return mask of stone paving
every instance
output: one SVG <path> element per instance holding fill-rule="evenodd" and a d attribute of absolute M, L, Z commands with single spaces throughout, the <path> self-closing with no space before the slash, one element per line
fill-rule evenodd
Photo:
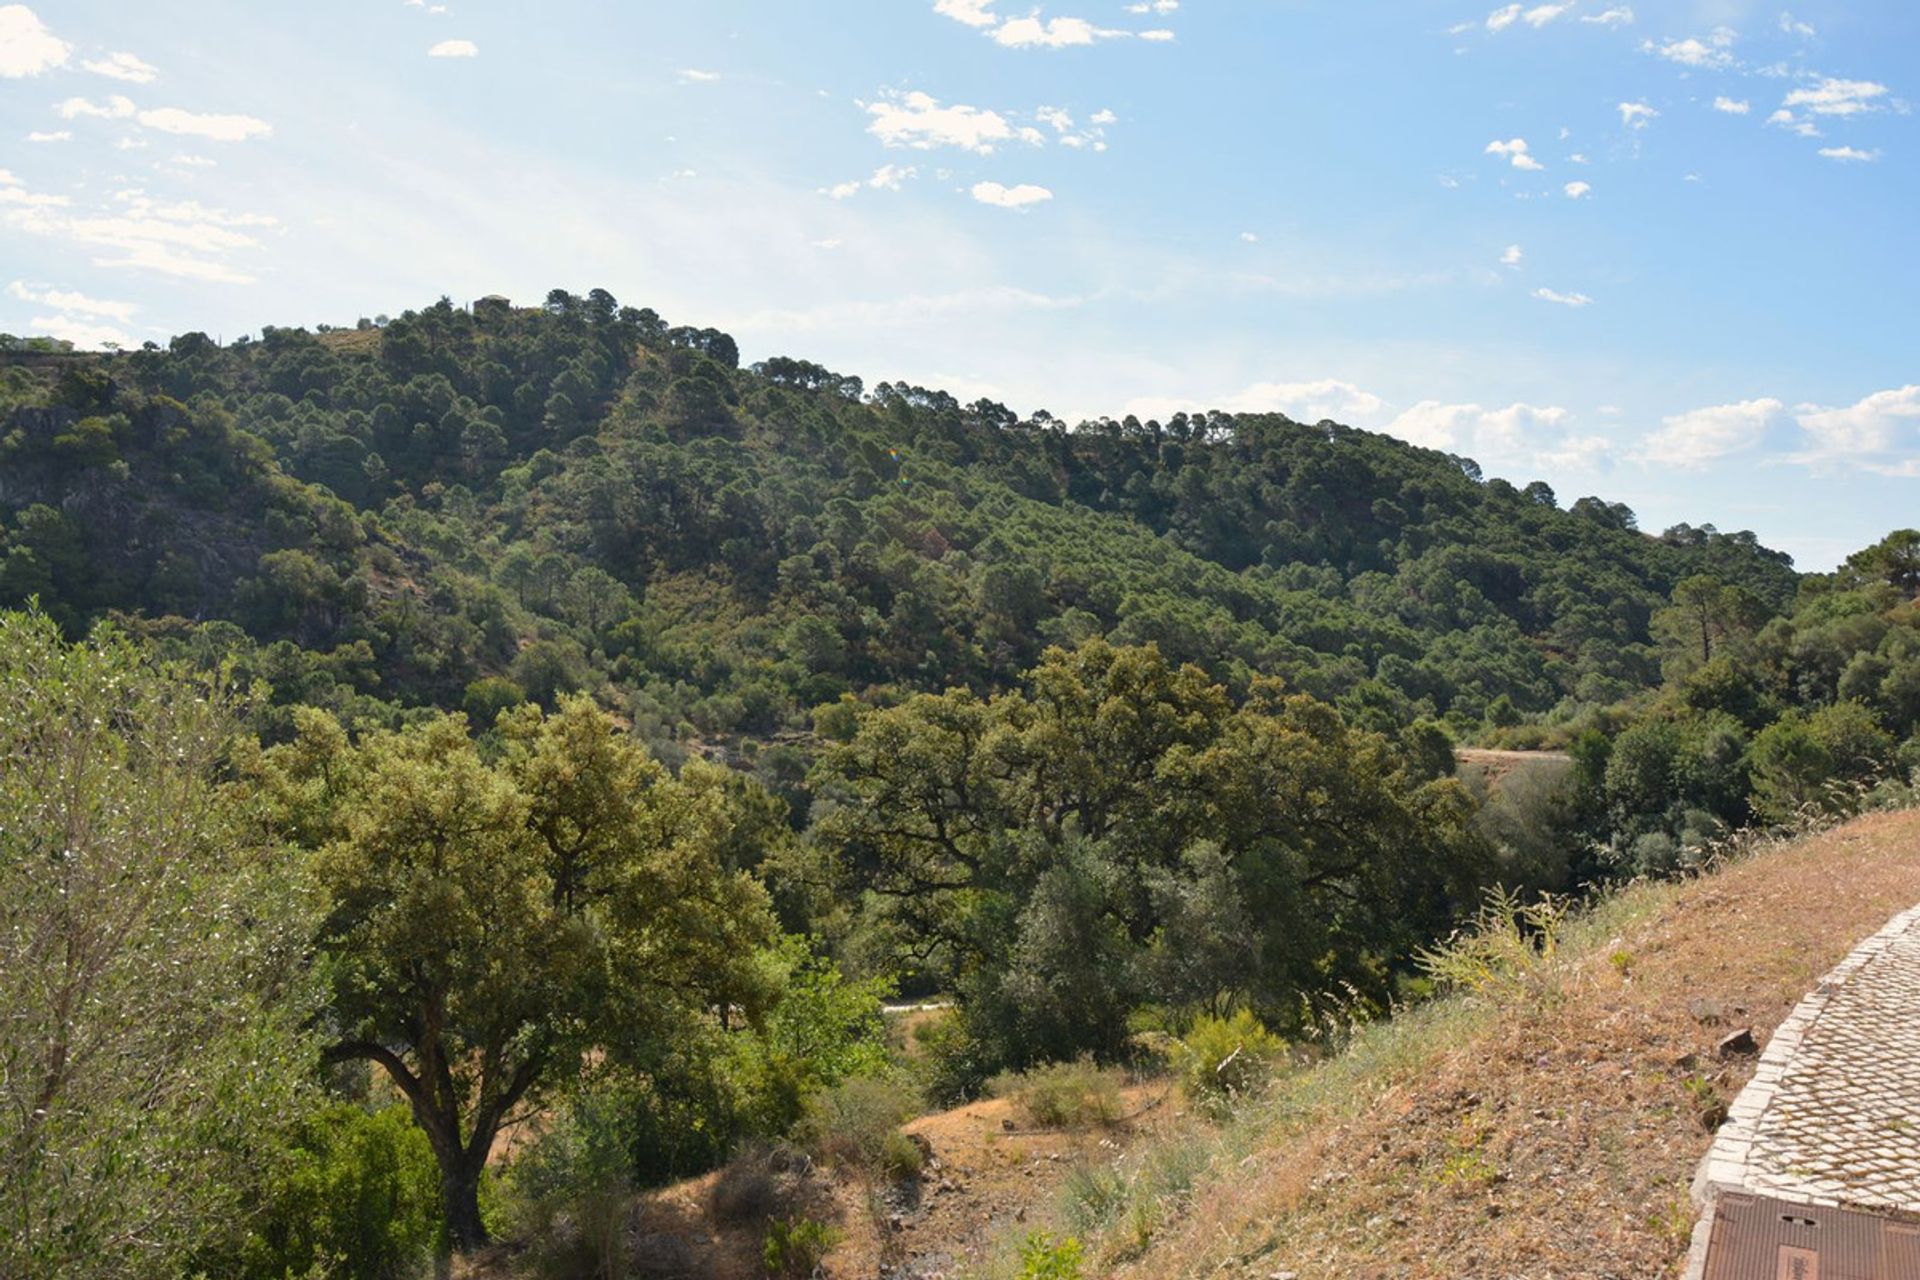
<path fill-rule="evenodd" d="M 1695 1198 L 1705 1212 L 1696 1247 L 1711 1223 L 1713 1201 L 1724 1191 L 1750 1192 L 1817 1205 L 1920 1213 L 1920 906 L 1897 917 L 1835 967 L 1775 1031 L 1749 1084 L 1734 1102 L 1694 1183 Z"/>

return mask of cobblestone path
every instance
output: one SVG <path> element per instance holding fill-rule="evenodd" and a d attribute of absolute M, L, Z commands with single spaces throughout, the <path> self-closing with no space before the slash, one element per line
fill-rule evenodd
<path fill-rule="evenodd" d="M 1754 1193 L 1811 1205 L 1920 1214 L 1920 906 L 1899 916 L 1849 954 L 1774 1032 L 1751 1081 L 1734 1102 L 1695 1181 L 1695 1198 L 1706 1211 L 1694 1253 L 1697 1261 L 1716 1198 L 1726 1192 Z"/>

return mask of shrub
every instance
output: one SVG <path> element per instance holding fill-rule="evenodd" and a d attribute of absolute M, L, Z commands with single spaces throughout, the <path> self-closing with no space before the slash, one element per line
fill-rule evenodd
<path fill-rule="evenodd" d="M 751 1144 L 722 1167 L 709 1192 L 709 1208 L 716 1221 L 732 1224 L 768 1221 L 792 1213 L 797 1182 L 810 1170 L 811 1160 L 803 1153 L 783 1145 Z"/>
<path fill-rule="evenodd" d="M 919 1104 L 911 1090 L 894 1080 L 881 1077 L 855 1077 L 809 1097 L 798 1132 L 811 1151 L 823 1161 L 855 1170 L 869 1177 L 886 1173 L 899 1154 L 895 1141 L 899 1125 L 916 1113 Z"/>
<path fill-rule="evenodd" d="M 1184 1093 L 1197 1104 L 1212 1109 L 1222 1108 L 1262 1086 L 1285 1051 L 1285 1041 L 1271 1033 L 1249 1010 L 1239 1010 L 1228 1019 L 1207 1015 L 1196 1019 L 1175 1047 L 1174 1064 Z"/>
<path fill-rule="evenodd" d="M 619 1089 L 580 1089 L 558 1109 L 549 1128 L 507 1168 L 504 1211 L 517 1235 L 538 1241 L 533 1260 L 535 1267 L 550 1274 L 611 1280 L 626 1273 L 628 1246 L 626 1233 L 633 1192 L 631 1157 L 632 1113 Z"/>
<path fill-rule="evenodd" d="M 1057 1241 L 1042 1231 L 1028 1235 L 1021 1249 L 1019 1280 L 1081 1280 L 1084 1248 L 1077 1239 L 1070 1236 Z"/>
<path fill-rule="evenodd" d="M 828 1224 L 808 1218 L 775 1219 L 770 1225 L 763 1245 L 762 1256 L 768 1275 L 786 1280 L 805 1280 L 818 1272 L 828 1253 L 843 1239 L 843 1233 Z"/>
<path fill-rule="evenodd" d="M 258 1189 L 263 1209 L 229 1268 L 224 1259 L 202 1259 L 210 1272 L 270 1276 L 302 1276 L 317 1272 L 347 1280 L 401 1280 L 419 1273 L 441 1232 L 439 1171 L 426 1137 L 401 1104 L 370 1112 L 353 1104 L 337 1103 L 318 1107 L 301 1123 L 292 1143 L 268 1163 Z"/>
<path fill-rule="evenodd" d="M 1124 1077 L 1119 1070 L 1099 1067 L 1088 1057 L 1075 1062 L 1050 1064 L 1021 1073 L 1003 1073 L 991 1082 L 989 1088 L 994 1097 L 1007 1099 L 1034 1124 L 1055 1129 L 1088 1125 L 1110 1125 L 1118 1121 L 1122 1113 L 1121 1088 Z"/>
<path fill-rule="evenodd" d="M 928 1150 L 922 1145 L 924 1140 L 895 1129 L 886 1135 L 882 1145 L 881 1170 L 890 1178 L 897 1181 L 915 1180 L 920 1176 Z"/>

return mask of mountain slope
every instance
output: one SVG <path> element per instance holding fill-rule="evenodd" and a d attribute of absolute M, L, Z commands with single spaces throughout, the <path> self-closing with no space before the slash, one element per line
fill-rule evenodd
<path fill-rule="evenodd" d="M 908 386 L 875 386 L 788 358 L 744 369 L 725 334 L 670 326 L 597 291 L 585 299 L 556 292 L 542 308 L 436 306 L 352 331 L 275 330 L 223 349 L 197 333 L 119 357 L 12 368 L 0 393 L 0 604 L 37 595 L 72 627 L 106 612 L 192 620 L 149 629 L 190 647 L 217 620 L 245 630 L 217 636 L 283 693 L 380 720 L 421 705 L 489 707 L 570 687 L 598 688 L 664 750 L 808 728 L 814 706 L 910 689 L 1006 687 L 1046 644 L 1098 635 L 1159 646 L 1240 686 L 1252 672 L 1278 673 L 1385 729 L 1436 716 L 1470 732 L 1502 698 L 1523 712 L 1614 700 L 1658 683 L 1647 619 L 1682 577 L 1708 570 L 1779 608 L 1796 588 L 1789 562 L 1747 536 L 1681 527 L 1656 538 L 1635 531 L 1624 507 L 1586 498 L 1561 511 L 1547 487 L 1482 480 L 1472 462 L 1330 423 L 1309 426 L 1271 415 L 1066 424 Z"/>

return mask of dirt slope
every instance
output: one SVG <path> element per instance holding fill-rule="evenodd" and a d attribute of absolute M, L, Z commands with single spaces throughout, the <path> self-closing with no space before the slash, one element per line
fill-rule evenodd
<path fill-rule="evenodd" d="M 1135 1277 L 1224 1276 L 1312 1278 L 1497 1277 L 1506 1280 L 1639 1280 L 1676 1273 L 1693 1219 L 1687 1188 L 1718 1115 L 1752 1072 L 1754 1057 L 1718 1059 L 1714 1047 L 1731 1030 L 1750 1025 L 1761 1044 L 1818 977 L 1891 916 L 1920 900 L 1920 813 L 1875 815 L 1682 886 L 1641 886 L 1607 907 L 1538 974 L 1497 1002 L 1444 1002 L 1359 1046 L 1353 1061 L 1306 1073 L 1272 1109 L 1248 1160 L 1223 1162 L 1136 1258 L 1117 1258 L 1107 1245 L 1098 1271 Z M 1347 1077 L 1338 1087 L 1313 1077 L 1332 1072 Z"/>

